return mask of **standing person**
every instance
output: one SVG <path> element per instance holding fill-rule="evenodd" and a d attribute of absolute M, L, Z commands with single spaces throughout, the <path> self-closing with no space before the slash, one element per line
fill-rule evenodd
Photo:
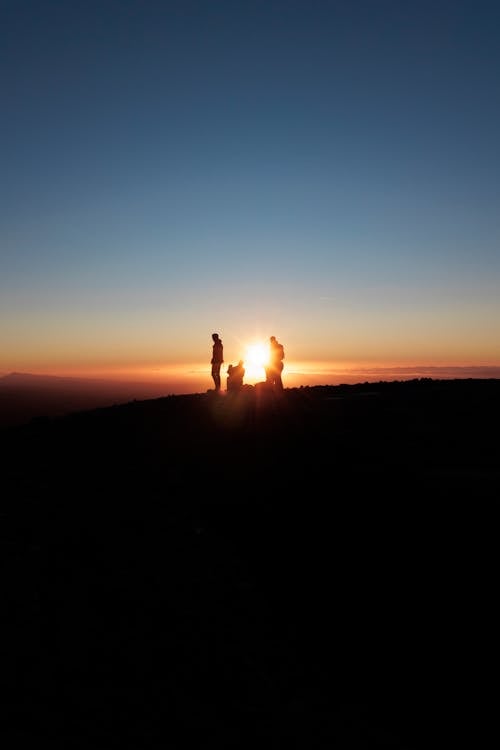
<path fill-rule="evenodd" d="M 276 391 L 283 391 L 282 374 L 284 366 L 283 360 L 285 356 L 283 344 L 279 343 L 275 336 L 270 336 L 270 347 L 269 364 L 266 370 L 266 380 Z"/>
<path fill-rule="evenodd" d="M 220 371 L 223 361 L 223 342 L 219 337 L 218 333 L 213 333 L 212 336 L 213 341 L 211 365 L 211 373 L 215 386 L 215 391 L 220 391 L 221 385 Z"/>

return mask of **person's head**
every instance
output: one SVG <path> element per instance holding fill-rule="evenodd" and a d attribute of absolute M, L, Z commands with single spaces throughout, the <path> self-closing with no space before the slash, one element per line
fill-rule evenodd
<path fill-rule="evenodd" d="M 212 335 L 212 339 L 215 341 L 217 341 L 219 338 L 219 334 L 217 333 L 213 333 Z"/>
<path fill-rule="evenodd" d="M 243 366 L 244 362 L 244 361 L 240 359 L 238 363 L 238 366 L 241 367 Z"/>
<path fill-rule="evenodd" d="M 273 334 L 273 336 L 270 336 L 270 340 L 272 343 L 276 342 L 276 338 Z"/>

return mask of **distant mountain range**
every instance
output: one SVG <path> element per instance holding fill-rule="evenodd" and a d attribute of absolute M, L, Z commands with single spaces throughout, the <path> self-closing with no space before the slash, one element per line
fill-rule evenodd
<path fill-rule="evenodd" d="M 100 378 L 90 378 L 59 376 L 18 372 L 12 372 L 8 374 L 0 377 L 0 387 L 4 386 L 37 387 L 79 387 L 83 385 L 87 386 L 112 385 L 151 387 L 151 383 L 146 383 L 139 381 L 118 381 L 110 379 Z"/>
<path fill-rule="evenodd" d="M 165 383 L 130 382 L 73 377 L 63 377 L 13 372 L 0 378 L 0 427 L 24 423 L 33 418 L 59 416 L 72 412 L 123 403 L 137 399 L 148 399 L 169 395 Z"/>

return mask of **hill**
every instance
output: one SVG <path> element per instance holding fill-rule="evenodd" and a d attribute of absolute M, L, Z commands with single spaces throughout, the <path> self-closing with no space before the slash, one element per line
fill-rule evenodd
<path fill-rule="evenodd" d="M 200 492 L 206 492 L 206 500 L 286 499 L 283 493 L 302 491 L 312 500 L 335 495 L 337 489 L 346 485 L 352 494 L 371 496 L 379 489 L 382 497 L 423 499 L 449 497 L 467 490 L 487 496 L 496 485 L 498 467 L 495 436 L 499 405 L 499 380 L 419 380 L 286 389 L 281 399 L 259 388 L 246 388 L 238 395 L 208 393 L 156 398 L 70 413 L 62 418 L 45 417 L 6 432 L 3 442 L 11 472 L 15 469 L 20 493 L 35 481 L 41 487 L 50 486 L 52 492 L 82 492 L 82 482 L 90 494 L 107 486 L 111 494 L 169 499 L 196 499 Z M 219 483 L 209 482 L 214 473 L 220 477 Z"/>
<path fill-rule="evenodd" d="M 67 747 L 159 746 L 254 747 L 268 741 L 300 747 L 420 747 L 432 744 L 435 721 L 446 719 L 443 691 L 449 696 L 464 667 L 463 632 L 457 615 L 473 588 L 476 597 L 488 582 L 487 523 L 479 528 L 470 507 L 485 507 L 498 496 L 500 380 L 417 381 L 286 389 L 281 398 L 260 389 L 247 389 L 235 398 L 208 393 L 160 398 L 41 420 L 2 431 L 4 536 L 8 576 L 7 602 L 13 682 L 22 673 L 23 689 L 11 690 L 7 706 L 18 745 L 40 737 Z M 472 575 L 481 559 L 481 577 Z"/>

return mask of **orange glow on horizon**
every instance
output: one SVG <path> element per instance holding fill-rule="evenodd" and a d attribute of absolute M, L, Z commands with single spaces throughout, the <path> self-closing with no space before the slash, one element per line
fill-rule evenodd
<path fill-rule="evenodd" d="M 284 388 L 319 385 L 332 385 L 412 379 L 424 377 L 443 378 L 500 377 L 500 362 L 442 361 L 429 361 L 424 364 L 407 361 L 300 361 L 286 359 L 283 374 Z M 40 366 L 30 363 L 19 363 L 13 367 L 4 367 L 0 373 L 0 377 L 15 372 L 61 377 L 85 378 L 148 383 L 163 387 L 167 393 L 192 393 L 205 392 L 213 387 L 209 364 L 205 362 L 167 363 L 146 363 L 116 366 L 91 364 Z M 244 382 L 252 385 L 265 379 L 264 364 L 264 351 L 267 358 L 268 349 L 263 343 L 254 342 L 245 351 L 244 365 L 246 370 Z M 239 360 L 234 357 L 234 361 L 228 360 L 224 366 L 224 374 L 230 361 L 235 365 Z"/>

